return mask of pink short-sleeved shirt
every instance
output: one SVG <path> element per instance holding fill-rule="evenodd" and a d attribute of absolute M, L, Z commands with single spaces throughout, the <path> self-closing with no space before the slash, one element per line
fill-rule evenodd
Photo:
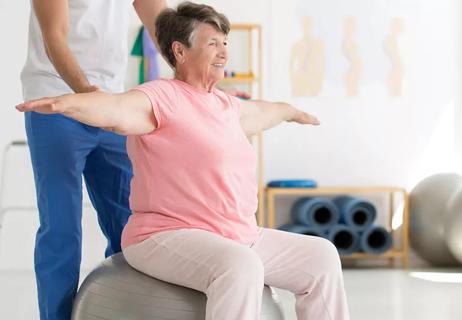
<path fill-rule="evenodd" d="M 128 137 L 127 144 L 128 153 L 133 165 L 133 177 L 131 183 L 130 205 L 132 213 L 122 235 L 122 248 L 142 241 L 160 231 L 188 228 L 196 228 L 210 231 L 245 244 L 253 243 L 257 238 L 259 229 L 256 223 L 255 214 L 257 208 L 256 155 L 239 123 L 239 111 L 242 105 L 239 99 L 228 95 L 219 90 L 208 92 L 197 89 L 179 80 L 156 80 L 134 88 L 145 93 L 150 100 L 158 125 L 157 129 L 148 134 Z"/>

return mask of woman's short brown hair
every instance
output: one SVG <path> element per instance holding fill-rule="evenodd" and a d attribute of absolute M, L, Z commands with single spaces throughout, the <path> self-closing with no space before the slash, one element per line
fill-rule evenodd
<path fill-rule="evenodd" d="M 156 37 L 162 54 L 171 66 L 175 67 L 176 63 L 172 48 L 172 42 L 178 41 L 188 47 L 191 47 L 191 41 L 197 22 L 208 23 L 226 35 L 230 32 L 230 23 L 226 16 L 218 12 L 210 6 L 202 4 L 196 4 L 188 1 L 179 4 L 176 10 L 169 8 L 164 10 L 158 17 L 156 21 Z"/>

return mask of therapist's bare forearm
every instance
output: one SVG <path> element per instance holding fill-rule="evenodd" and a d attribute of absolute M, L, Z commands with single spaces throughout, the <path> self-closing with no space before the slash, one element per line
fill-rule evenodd
<path fill-rule="evenodd" d="M 151 38 L 154 42 L 157 48 L 159 49 L 156 36 L 156 20 L 158 16 L 163 10 L 167 8 L 167 4 L 165 0 L 135 0 L 133 3 L 136 12 L 145 27 L 148 31 Z"/>
<path fill-rule="evenodd" d="M 79 93 L 88 92 L 91 85 L 79 65 L 76 59 L 64 39 L 50 36 L 45 43 L 47 55 L 58 73 L 74 92 Z"/>
<path fill-rule="evenodd" d="M 92 93 L 70 94 L 61 96 L 57 98 L 56 107 L 57 111 L 69 117 L 86 124 L 97 127 L 105 128 L 113 130 L 120 123 L 119 102 L 118 95 L 101 92 L 90 92 Z"/>
<path fill-rule="evenodd" d="M 64 0 L 54 1 L 32 0 L 32 6 L 40 26 L 41 32 L 43 38 L 45 50 L 49 59 L 62 79 L 76 92 L 87 92 L 90 85 L 68 45 L 69 19 L 69 0 Z"/>

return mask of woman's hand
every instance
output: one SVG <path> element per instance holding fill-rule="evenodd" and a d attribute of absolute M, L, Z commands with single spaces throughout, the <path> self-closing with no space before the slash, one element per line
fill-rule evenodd
<path fill-rule="evenodd" d="M 293 117 L 287 121 L 295 122 L 301 124 L 319 125 L 320 123 L 318 119 L 314 116 L 302 111 L 296 109 Z"/>
<path fill-rule="evenodd" d="M 49 114 L 64 113 L 67 109 L 66 105 L 64 102 L 66 96 L 71 96 L 72 94 L 65 95 L 56 97 L 46 97 L 34 100 L 27 101 L 16 106 L 16 109 L 22 112 L 26 112 L 33 111 L 44 114 Z M 98 86 L 94 85 L 90 85 L 83 90 L 82 93 L 103 92 Z"/>
<path fill-rule="evenodd" d="M 28 112 L 33 111 L 44 114 L 51 114 L 62 113 L 66 110 L 61 102 L 60 97 L 47 97 L 25 102 L 18 105 L 15 108 L 21 112 Z"/>

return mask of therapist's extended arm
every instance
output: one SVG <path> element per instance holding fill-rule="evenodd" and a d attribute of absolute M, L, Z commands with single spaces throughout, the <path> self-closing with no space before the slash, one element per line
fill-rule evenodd
<path fill-rule="evenodd" d="M 48 57 L 58 73 L 74 92 L 80 93 L 98 90 L 96 86 L 91 85 L 79 65 L 75 57 L 69 47 L 67 42 L 67 38 L 69 26 L 69 17 L 68 0 L 52 1 L 54 0 L 33 0 L 32 5 L 38 20 L 43 38 L 45 49 Z"/>
<path fill-rule="evenodd" d="M 96 92 L 76 94 L 67 94 L 59 97 L 43 98 L 25 102 L 16 106 L 19 111 L 24 112 L 34 111 L 45 114 L 62 114 L 81 122 L 89 125 L 102 128 L 124 135 L 138 135 L 148 133 L 152 131 L 157 127 L 157 123 L 153 113 L 150 100 L 144 93 L 136 90 L 132 90 L 127 92 L 118 94 L 112 94 L 98 91 Z"/>

